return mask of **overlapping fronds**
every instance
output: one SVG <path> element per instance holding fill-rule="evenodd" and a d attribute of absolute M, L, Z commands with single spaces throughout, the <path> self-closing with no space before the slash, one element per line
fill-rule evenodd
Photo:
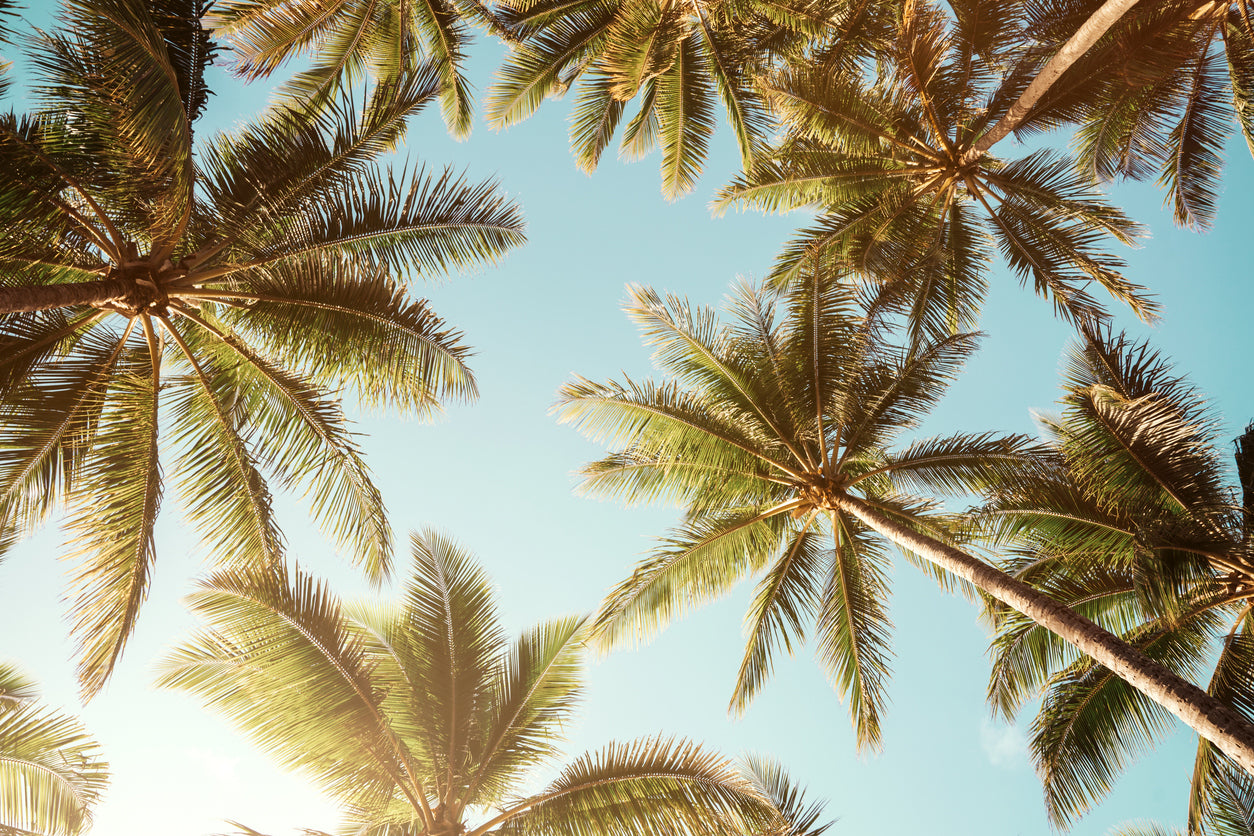
<path fill-rule="evenodd" d="M 0 831 L 33 836 L 76 836 L 89 830 L 92 808 L 101 798 L 108 784 L 109 772 L 99 746 L 78 720 L 41 704 L 35 698 L 33 686 L 10 665 L 0 665 Z"/>
<path fill-rule="evenodd" d="M 774 125 L 757 84 L 757 74 L 783 56 L 799 54 L 809 45 L 838 30 L 843 17 L 852 15 L 846 4 L 818 4 L 810 2 L 660 2 L 656 0 L 585 0 L 573 3 L 510 0 L 503 4 L 502 18 L 516 38 L 486 99 L 489 121 L 501 128 L 529 117 L 547 96 L 560 97 L 572 86 L 577 87 L 570 138 L 578 165 L 593 171 L 621 126 L 620 155 L 635 159 L 661 148 L 661 191 L 671 200 L 692 190 L 702 171 L 720 104 L 746 166 L 759 156 Z M 628 104 L 634 102 L 635 113 L 623 124 Z M 872 17 L 889 17 L 893 12 L 876 10 Z M 864 48 L 850 50 L 855 57 L 865 56 Z"/>
<path fill-rule="evenodd" d="M 74 476 L 75 489 L 71 499 L 67 533 L 76 550 L 68 557 L 76 562 L 72 581 L 75 597 L 73 632 L 80 646 L 79 678 L 88 693 L 98 690 L 110 675 L 135 624 L 140 605 L 147 596 L 155 553 L 153 530 L 161 502 L 162 486 L 157 440 L 158 433 L 159 355 L 150 354 L 146 345 L 130 353 L 116 371 L 92 442 L 91 455 Z"/>
<path fill-rule="evenodd" d="M 832 826 L 833 821 L 820 821 L 825 803 L 819 801 L 806 803 L 803 789 L 798 786 L 778 762 L 759 756 L 747 756 L 740 761 L 739 768 L 743 776 L 754 785 L 762 795 L 769 799 L 780 813 L 783 827 L 773 830 L 783 836 L 820 836 Z"/>
<path fill-rule="evenodd" d="M 396 783 L 404 779 L 408 751 L 396 737 L 381 707 L 383 689 L 371 679 L 375 664 L 347 622 L 336 599 L 324 585 L 303 574 L 278 567 L 228 570 L 211 575 L 187 600 L 192 611 L 207 622 L 208 628 L 165 658 L 160 665 L 159 684 L 195 694 L 211 708 L 225 716 L 282 762 L 307 774 L 332 793 L 347 798 L 390 798 Z"/>
<path fill-rule="evenodd" d="M 475 396 L 463 339 L 406 290 L 409 278 L 494 262 L 523 239 L 520 211 L 494 184 L 411 166 L 393 173 L 377 161 L 402 138 L 406 119 L 442 91 L 449 68 L 437 61 L 417 64 L 371 90 L 328 97 L 320 109 L 277 105 L 253 124 L 193 147 L 193 126 L 206 105 L 204 71 L 214 56 L 198 0 L 74 2 L 66 5 L 62 20 L 72 33 L 39 33 L 33 44 L 39 110 L 27 117 L 0 116 L 0 161 L 13 175 L 0 184 L 0 222 L 8 229 L 0 252 L 0 554 L 67 506 L 80 680 L 87 697 L 98 691 L 113 669 L 147 592 L 155 551 L 151 536 L 167 476 L 175 480 L 190 520 L 209 552 L 232 566 L 280 564 L 284 541 L 274 517 L 272 488 L 306 496 L 316 521 L 377 580 L 387 575 L 392 545 L 385 511 L 339 403 L 345 386 L 364 404 L 427 416 L 449 399 Z M 162 461 L 166 440 L 177 450 L 174 466 Z"/>
<path fill-rule="evenodd" d="M 450 133 L 460 139 L 470 134 L 472 103 L 465 65 L 473 28 L 501 29 L 491 9 L 483 3 L 434 0 L 400 3 L 389 0 L 339 0 L 329 3 L 315 3 L 304 0 L 228 0 L 213 5 L 209 18 L 218 34 L 233 47 L 232 69 L 250 79 L 266 77 L 291 60 L 301 58 L 306 66 L 278 90 L 281 98 L 288 102 L 318 106 L 329 104 L 336 95 L 370 78 L 380 87 L 402 81 L 411 73 L 434 69 L 443 116 Z"/>
<path fill-rule="evenodd" d="M 200 26 L 201 4 L 196 0 L 164 0 L 154 4 L 132 0 L 105 0 L 101 3 L 74 0 L 63 6 L 62 23 L 72 35 L 41 34 L 33 57 L 46 109 L 73 112 L 76 143 L 105 158 L 99 165 L 132 182 L 117 192 L 132 198 L 129 209 L 140 214 L 160 231 L 176 229 L 192 202 L 192 123 L 205 104 L 203 69 L 212 56 L 207 34 Z"/>
<path fill-rule="evenodd" d="M 792 64 L 770 75 L 765 93 L 787 132 L 717 196 L 717 207 L 748 206 L 771 212 L 818 207 L 819 219 L 785 247 L 772 274 L 774 282 L 795 281 L 816 259 L 831 269 L 847 270 L 878 296 L 878 304 L 907 315 L 917 336 L 954 333 L 970 327 L 978 318 L 993 243 L 1019 278 L 1053 303 L 1058 314 L 1078 325 L 1106 317 L 1105 309 L 1086 287 L 1095 282 L 1141 317 L 1152 320 L 1156 309 L 1143 290 L 1120 275 L 1120 260 L 1102 247 L 1109 238 L 1127 245 L 1140 233 L 1135 224 L 1108 202 L 1062 157 L 1046 150 L 1009 162 L 972 151 L 990 124 L 1011 105 L 1039 55 L 1022 47 L 1017 22 L 1020 11 L 1005 2 L 962 3 L 955 21 L 932 3 L 913 3 L 905 11 L 896 41 L 885 48 L 875 73 L 839 73 L 818 61 Z M 1029 124 L 1038 127 L 1056 124 L 1059 109 L 1043 106 L 1033 111 Z"/>
<path fill-rule="evenodd" d="M 725 594 L 739 581 L 761 567 L 767 556 L 777 549 L 787 534 L 786 516 L 763 509 L 750 508 L 741 510 L 708 511 L 699 518 L 689 520 L 668 534 L 649 558 L 637 565 L 632 574 L 609 593 L 593 621 L 592 628 L 598 644 L 604 648 L 650 636 L 693 607 L 715 600 Z"/>
<path fill-rule="evenodd" d="M 492 701 L 495 711 L 481 729 L 478 744 L 484 754 L 470 782 L 468 792 L 485 802 L 497 804 L 527 770 L 559 755 L 559 741 L 554 731 L 565 723 L 577 706 L 582 693 L 584 618 L 569 617 L 544 623 L 522 634 L 515 642 L 498 670 Z"/>
<path fill-rule="evenodd" d="M 976 346 L 974 334 L 948 335 L 898 351 L 881 341 L 887 323 L 858 306 L 855 288 L 814 260 L 796 283 L 767 290 L 743 284 L 732 290 L 724 323 L 715 312 L 642 288 L 632 288 L 628 307 L 667 380 L 596 383 L 579 379 L 562 387 L 558 409 L 560 418 L 613 448 L 608 456 L 583 468 L 583 490 L 632 502 L 671 500 L 685 507 L 684 520 L 606 597 L 590 626 L 593 641 L 603 649 L 649 636 L 689 609 L 722 595 L 744 577 L 762 575 L 747 620 L 748 641 L 731 700 L 732 711 L 743 711 L 771 673 L 776 653 L 790 653 L 812 638 L 820 663 L 850 707 L 860 746 L 878 747 L 891 654 L 884 544 L 860 521 L 842 509 L 841 497 L 856 493 L 892 519 L 942 541 L 952 540 L 952 525 L 934 517 L 931 504 L 908 493 L 915 489 L 958 495 L 1031 465 L 1038 449 L 1024 438 L 969 435 L 916 443 L 900 454 L 886 448 L 920 421 Z M 929 569 L 948 588 L 963 586 L 944 570 Z"/>
<path fill-rule="evenodd" d="M 188 601 L 207 627 L 162 660 L 159 684 L 191 693 L 221 713 L 282 762 L 309 775 L 342 802 L 352 833 L 407 836 L 442 826 L 472 835 L 559 833 L 581 836 L 642 836 L 662 830 L 684 836 L 714 836 L 731 832 L 777 836 L 789 833 L 783 809 L 723 758 L 689 742 L 659 737 L 612 745 L 572 760 L 547 787 L 532 795 L 522 795 L 532 769 L 554 763 L 563 727 L 581 695 L 585 618 L 570 617 L 539 624 L 511 643 L 505 640 L 489 579 L 465 549 L 435 531 L 413 535 L 411 573 L 399 601 L 342 606 L 323 584 L 283 566 L 222 571 L 205 580 Z"/>
<path fill-rule="evenodd" d="M 1215 448 L 1220 435 L 1215 417 L 1201 395 L 1147 344 L 1101 329 L 1089 329 L 1064 358 L 1062 413 L 1042 420 L 1052 452 L 1036 470 L 998 476 L 980 522 L 986 535 L 1020 552 L 1006 567 L 1019 577 L 1134 644 L 1169 668 L 1194 679 L 1211 666 L 1210 693 L 1248 718 L 1254 715 L 1254 699 L 1249 692 L 1248 596 L 1251 567 L 1239 494 L 1227 485 Z M 1170 717 L 1111 673 L 1015 613 L 999 609 L 989 698 L 996 711 L 1012 716 L 1024 702 L 1044 692 L 1044 701 L 1033 725 L 1033 753 L 1044 782 L 1051 819 L 1064 826 L 1107 794 L 1126 765 L 1155 743 L 1170 726 Z M 1194 766 L 1188 834 L 1228 833 L 1245 796 L 1240 770 L 1209 742 L 1202 739 Z"/>
<path fill-rule="evenodd" d="M 1248 105 L 1251 36 L 1250 21 L 1240 4 L 1168 2 L 1134 6 L 1123 14 L 1106 35 L 1059 80 L 1060 94 L 1081 126 L 1077 133 L 1081 165 L 1096 177 L 1158 178 L 1178 224 L 1204 229 L 1214 223 L 1224 144 L 1234 121 L 1249 139 L 1251 123 Z M 1026 28 L 1045 49 L 1055 50 L 1100 4 L 1086 0 L 1060 0 L 1030 8 Z"/>
<path fill-rule="evenodd" d="M 1062 827 L 1108 793 L 1116 775 L 1138 755 L 1150 747 L 1171 728 L 1171 717 L 1160 707 L 1105 668 L 1084 659 L 1053 676 L 1039 715 L 1033 722 L 1031 747 L 1045 790 L 1046 807 L 1051 820 Z M 1126 638 L 1153 659 L 1186 677 L 1196 672 L 1207 635 L 1216 625 L 1218 615 L 1207 609 L 1168 630 L 1157 626 L 1131 632 Z"/>
<path fill-rule="evenodd" d="M 330 401 L 312 381 L 274 365 L 236 337 L 206 309 L 198 313 L 188 308 L 180 308 L 180 313 L 203 330 L 198 343 L 204 356 L 214 357 L 220 365 L 233 366 L 237 409 L 254 429 L 250 436 L 265 467 L 278 475 L 286 489 L 309 496 L 313 514 L 326 532 L 377 580 L 388 575 L 392 545 L 390 527 L 386 519 L 382 497 L 372 481 L 338 402 Z"/>

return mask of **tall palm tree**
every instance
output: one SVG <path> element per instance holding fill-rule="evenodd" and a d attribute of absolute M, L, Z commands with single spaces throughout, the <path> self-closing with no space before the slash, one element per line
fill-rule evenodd
<path fill-rule="evenodd" d="M 346 831 L 364 834 L 424 834 L 446 836 L 533 836 L 540 834 L 639 836 L 661 832 L 713 836 L 735 834 L 818 835 L 817 810 L 803 806 L 778 768 L 761 764 L 746 778 L 726 760 L 691 742 L 661 736 L 610 745 L 572 759 L 539 791 L 525 791 L 529 774 L 558 760 L 560 728 L 569 718 L 581 692 L 584 618 L 568 617 L 539 624 L 511 642 L 502 628 L 489 579 L 468 553 L 445 537 L 427 530 L 412 537 L 413 569 L 399 602 L 342 605 L 321 582 L 280 568 L 223 571 L 204 581 L 188 602 L 208 626 L 162 661 L 159 684 L 189 693 L 222 714 L 287 766 L 307 774 L 343 805 Z"/>
<path fill-rule="evenodd" d="M 108 783 L 108 766 L 104 761 L 98 744 L 89 736 L 78 720 L 41 704 L 31 683 L 10 665 L 0 663 L 0 833 L 4 836 L 76 836 L 89 830 L 92 807 L 99 801 Z"/>
<path fill-rule="evenodd" d="M 1061 415 L 1043 420 L 1053 452 L 1053 463 L 1002 486 L 982 516 L 987 533 L 1019 553 L 1006 563 L 1007 570 L 1105 626 L 1160 663 L 1192 679 L 1208 679 L 1208 691 L 1247 717 L 1254 717 L 1254 544 L 1250 539 L 1251 498 L 1227 481 L 1216 449 L 1221 427 L 1199 394 L 1156 351 L 1122 336 L 1093 332 L 1068 355 Z M 989 699 L 995 710 L 1011 717 L 1044 690 L 1044 700 L 1033 724 L 1031 745 L 1052 819 L 1064 826 L 1104 796 L 1126 764 L 1155 743 L 1173 724 L 1162 709 L 1088 658 L 1009 611 L 998 616 Z M 1254 806 L 1254 778 L 1204 738 L 1198 746 L 1189 800 L 1188 833 L 1244 833 Z M 1246 480 L 1254 463 L 1249 445 L 1240 448 L 1237 473 Z"/>
<path fill-rule="evenodd" d="M 977 492 L 986 482 L 1008 480 L 1036 465 L 1027 439 L 973 433 L 916 441 L 897 451 L 890 445 L 924 416 L 976 344 L 974 334 L 960 334 L 915 344 L 905 352 L 886 347 L 877 318 L 857 316 L 845 284 L 809 272 L 788 292 L 739 287 L 729 303 L 736 323 L 721 326 L 713 313 L 637 288 L 629 307 L 671 379 L 663 383 L 574 381 L 561 389 L 560 417 L 617 449 L 584 469 L 586 490 L 631 501 L 675 500 L 686 509 L 684 520 L 604 601 L 592 627 L 602 647 L 655 631 L 684 609 L 719 596 L 747 574 L 762 574 L 748 619 L 749 639 L 732 698 L 733 709 L 745 707 L 770 671 L 774 652 L 793 649 L 812 630 L 818 658 L 851 710 L 859 744 L 877 747 L 889 660 L 883 540 L 889 539 L 929 566 L 944 583 L 965 582 L 1030 618 L 1104 664 L 1220 746 L 1254 774 L 1254 727 L 1232 709 L 1049 597 L 955 547 L 927 494 Z"/>
<path fill-rule="evenodd" d="M 717 207 L 745 206 L 773 212 L 818 207 L 819 219 L 785 246 L 771 277 L 779 282 L 791 280 L 815 258 L 855 274 L 883 298 L 897 300 L 919 333 L 954 333 L 974 327 L 985 292 L 987 268 L 996 248 L 1018 278 L 1052 301 L 1057 313 L 1077 324 L 1106 316 L 1102 302 L 1087 289 L 1094 282 L 1145 320 L 1153 317 L 1156 307 L 1140 288 L 1120 275 L 1121 261 L 1101 247 L 1111 239 L 1129 245 L 1138 234 L 1137 226 L 1095 190 L 1062 154 L 1043 149 L 1009 161 L 976 150 L 992 125 L 1011 108 L 1040 67 L 1040 54 L 1023 51 L 1021 5 L 1003 0 L 954 0 L 951 11 L 926 0 L 906 4 L 899 35 L 882 57 L 875 73 L 835 73 L 823 63 L 801 64 L 780 70 L 767 81 L 766 97 L 787 128 L 786 135 L 718 195 Z M 1053 126 L 1068 115 L 1065 101 L 1036 109 L 1020 131 Z"/>
<path fill-rule="evenodd" d="M 173 473 L 189 518 L 213 553 L 224 561 L 277 562 L 283 549 L 267 479 L 311 496 L 313 514 L 332 537 L 359 556 L 372 578 L 386 575 L 392 541 L 383 508 L 338 401 L 343 386 L 367 403 L 422 416 L 445 399 L 475 394 L 460 336 L 405 290 L 409 276 L 490 261 L 522 240 L 520 213 L 493 186 L 411 168 L 395 175 L 371 161 L 399 138 L 405 119 L 439 90 L 436 70 L 376 91 L 359 109 L 350 100 L 316 117 L 285 110 L 193 149 L 193 126 L 207 99 L 202 74 L 213 50 L 200 23 L 200 0 L 69 0 L 62 20 L 72 34 L 37 34 L 34 55 L 42 106 L 33 116 L 0 116 L 0 159 L 9 175 L 0 184 L 0 511 L 0 554 L 62 504 L 69 508 L 68 538 L 78 562 L 73 579 L 80 680 L 88 696 L 98 690 L 118 659 L 147 590 L 154 556 L 153 527 L 164 492 L 158 433 L 174 443 Z"/>

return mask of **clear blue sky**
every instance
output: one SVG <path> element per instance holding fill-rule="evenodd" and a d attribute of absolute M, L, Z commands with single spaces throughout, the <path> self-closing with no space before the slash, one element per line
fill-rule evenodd
<path fill-rule="evenodd" d="M 717 305 L 736 275 L 762 275 L 797 219 L 743 214 L 711 218 L 705 203 L 736 166 L 729 136 L 720 134 L 706 176 L 693 196 L 671 204 L 660 196 L 655 157 L 629 165 L 608 159 L 591 178 L 576 168 L 566 147 L 566 102 L 549 101 L 530 122 L 499 135 L 480 123 L 464 144 L 447 139 L 434 109 L 413 124 L 404 156 L 436 168 L 451 164 L 475 178 L 495 177 L 525 208 L 530 242 L 496 268 L 415 287 L 478 350 L 473 362 L 482 394 L 477 404 L 452 406 L 437 424 L 406 423 L 386 415 L 358 415 L 367 453 L 402 544 L 408 529 L 432 524 L 473 548 L 497 580 L 505 616 L 516 629 L 553 614 L 590 610 L 676 517 L 673 509 L 626 509 L 574 495 L 572 471 L 601 452 L 548 414 L 558 386 L 575 372 L 594 379 L 651 373 L 647 351 L 619 308 L 627 282 L 645 284 Z M 882 756 L 857 757 L 846 712 L 807 654 L 781 662 L 773 682 L 743 718 L 729 718 L 725 708 L 742 648 L 747 589 L 678 623 L 650 645 L 596 662 L 583 713 L 570 730 L 570 752 L 659 731 L 694 737 L 728 753 L 754 751 L 775 755 L 839 821 L 835 835 L 894 835 L 1049 834 L 1037 784 L 1022 747 L 1023 730 L 991 724 L 983 702 L 986 636 L 972 603 L 944 595 L 903 561 L 894 574 L 895 672 Z M 82 712 L 115 766 L 113 790 L 96 817 L 98 836 L 187 836 L 226 831 L 228 818 L 274 834 L 334 826 L 334 808 L 298 777 L 281 774 L 230 729 L 185 698 L 151 689 L 153 659 L 194 625 L 177 602 L 203 564 L 171 493 L 159 522 L 157 576 L 137 635 L 109 687 Z M 1254 414 L 1249 378 L 1251 292 L 1245 255 L 1254 207 L 1250 160 L 1242 144 L 1232 144 L 1217 228 L 1204 236 L 1173 229 L 1158 192 L 1149 187 L 1119 188 L 1114 197 L 1154 233 L 1141 249 L 1128 253 L 1131 277 L 1156 291 L 1166 314 L 1149 332 L 1121 313 L 1123 324 L 1154 339 L 1208 393 L 1234 436 Z M 983 349 L 925 431 L 1032 431 L 1031 409 L 1050 409 L 1056 396 L 1058 359 L 1068 336 L 1049 309 L 999 266 L 992 275 Z M 62 595 L 61 538 L 54 525 L 13 552 L 0 567 L 0 657 L 16 660 L 42 682 L 49 700 L 77 711 Z M 1182 824 L 1194 747 L 1190 733 L 1179 732 L 1124 777 L 1113 796 L 1072 831 L 1093 836 L 1134 817 Z M 281 521 L 295 555 L 349 596 L 369 592 L 344 561 L 319 540 L 298 502 L 285 502 Z M 219 73 L 201 135 L 245 120 L 262 101 Z M 482 42 L 477 86 L 486 88 L 496 48 Z M 1014 153 L 1010 139 L 997 152 Z"/>

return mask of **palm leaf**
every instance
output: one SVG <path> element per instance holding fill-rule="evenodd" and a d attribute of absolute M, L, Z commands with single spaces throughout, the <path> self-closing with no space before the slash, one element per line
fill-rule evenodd
<path fill-rule="evenodd" d="M 0 699 L 0 789 L 0 830 L 21 834 L 37 834 L 41 836 L 75 836 L 88 830 L 91 822 L 91 807 L 102 798 L 109 779 L 108 767 L 102 760 L 99 747 L 77 720 L 28 700 L 14 702 Z"/>
<path fill-rule="evenodd" d="M 157 444 L 160 355 L 151 353 L 157 346 L 153 341 L 143 350 L 131 352 L 114 374 L 89 459 L 79 470 L 68 504 L 71 511 L 66 530 L 75 547 L 70 557 L 78 562 L 71 581 L 75 594 L 73 631 L 79 642 L 78 676 L 85 698 L 95 695 L 109 677 L 135 625 L 140 605 L 147 596 L 155 553 L 153 530 L 161 501 L 162 483 Z"/>

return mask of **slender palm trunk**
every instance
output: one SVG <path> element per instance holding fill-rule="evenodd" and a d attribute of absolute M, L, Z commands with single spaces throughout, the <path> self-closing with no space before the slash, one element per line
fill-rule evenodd
<path fill-rule="evenodd" d="M 1138 0 L 1106 0 L 1059 50 L 1041 70 L 1020 97 L 994 126 L 981 137 L 964 156 L 963 163 L 969 163 L 978 159 L 996 143 L 1013 131 L 1024 121 L 1031 110 L 1057 80 L 1107 32 Z"/>
<path fill-rule="evenodd" d="M 974 584 L 993 597 L 1032 619 L 1088 655 L 1176 716 L 1242 766 L 1248 772 L 1254 775 L 1254 726 L 1233 709 L 1144 655 L 1102 628 L 1025 583 L 1019 581 L 966 553 L 906 527 L 862 501 L 845 495 L 832 497 L 833 503 L 888 539 Z"/>
<path fill-rule="evenodd" d="M 125 296 L 132 284 L 119 277 L 75 283 L 8 287 L 0 287 L 0 313 L 32 312 L 60 308 L 105 303 Z"/>

